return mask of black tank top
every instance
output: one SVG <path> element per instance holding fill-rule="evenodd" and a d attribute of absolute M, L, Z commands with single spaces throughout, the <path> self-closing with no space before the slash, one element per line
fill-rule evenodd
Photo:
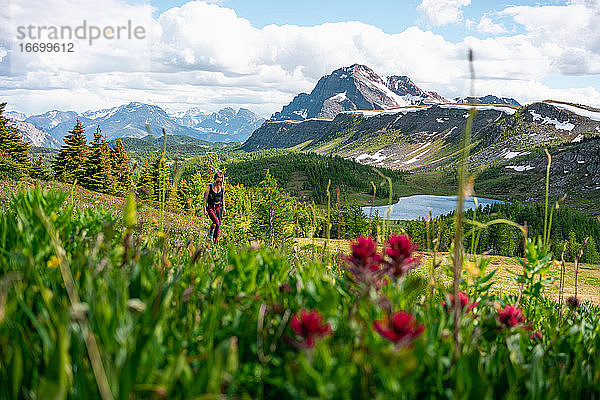
<path fill-rule="evenodd" d="M 209 184 L 209 191 L 207 201 L 207 205 L 210 206 L 221 206 L 223 201 L 223 188 L 221 188 L 221 191 L 217 193 L 218 192 L 213 191 L 213 184 Z"/>

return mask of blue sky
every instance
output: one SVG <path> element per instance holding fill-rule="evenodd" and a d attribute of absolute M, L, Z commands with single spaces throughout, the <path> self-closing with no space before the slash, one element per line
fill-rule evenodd
<path fill-rule="evenodd" d="M 9 108 L 34 113 L 56 108 L 80 111 L 112 106 L 132 101 L 150 102 L 175 111 L 196 106 L 210 112 L 226 106 L 249 108 L 266 117 L 278 110 L 300 92 L 310 92 L 319 78 L 340 67 L 358 63 L 366 64 L 381 75 L 408 75 L 423 89 L 436 91 L 447 98 L 470 95 L 466 54 L 469 48 L 475 51 L 476 93 L 513 97 L 522 103 L 552 98 L 600 107 L 600 0 L 491 1 L 471 0 L 343 1 L 214 0 L 189 2 L 184 0 L 118 0 L 65 2 L 61 0 L 29 0 L 29 2 L 9 2 L 10 12 L 0 16 L 0 88 Z M 146 36 L 144 41 L 97 40 L 92 47 L 76 41 L 76 52 L 71 54 L 35 54 L 19 51 L 20 42 L 14 39 L 16 25 L 28 23 L 43 25 L 76 24 L 85 19 L 90 24 L 107 27 L 132 21 L 145 28 Z"/>
<path fill-rule="evenodd" d="M 378 27 L 388 34 L 399 33 L 414 25 L 420 25 L 444 36 L 447 40 L 458 41 L 474 33 L 464 28 L 464 24 L 452 24 L 444 26 L 433 26 L 420 18 L 417 8 L 422 0 L 372 0 L 368 1 L 344 0 L 309 0 L 297 1 L 275 0 L 225 0 L 216 2 L 225 7 L 235 10 L 238 16 L 249 20 L 255 27 L 260 28 L 272 24 L 283 25 L 288 24 L 302 26 L 312 26 L 330 22 L 359 21 Z M 510 6 L 535 6 L 540 4 L 553 5 L 567 4 L 567 1 L 549 1 L 543 2 L 531 0 L 509 1 L 476 0 L 463 9 L 464 19 L 478 20 L 486 13 L 493 13 L 504 9 Z M 156 8 L 156 13 L 159 14 L 173 7 L 181 7 L 187 0 L 154 0 L 149 3 Z M 511 24 L 512 33 L 524 33 L 519 25 Z M 489 36 L 488 34 L 478 36 Z"/>
<path fill-rule="evenodd" d="M 274 0 L 226 0 L 218 3 L 224 6 L 235 10 L 240 17 L 248 19 L 253 25 L 259 28 L 272 24 L 282 25 L 287 24 L 303 26 L 310 26 L 322 24 L 328 22 L 359 21 L 379 27 L 386 33 L 398 33 L 413 25 L 418 24 L 419 14 L 416 9 L 421 0 L 389 0 L 385 1 L 377 0 L 364 1 L 348 0 L 310 0 L 296 1 Z M 513 1 L 509 2 L 485 0 L 473 1 L 463 12 L 465 18 L 478 19 L 485 13 L 503 9 L 512 5 L 523 5 L 534 6 L 541 2 L 535 1 Z M 448 38 L 462 39 L 468 32 L 460 26 L 456 25 L 449 27 L 435 27 L 434 31 L 442 34 Z M 188 2 L 184 0 L 156 0 L 149 3 L 157 9 L 157 13 L 161 13 L 171 8 L 180 6 Z M 566 1 L 550 1 L 546 4 L 560 4 Z"/>

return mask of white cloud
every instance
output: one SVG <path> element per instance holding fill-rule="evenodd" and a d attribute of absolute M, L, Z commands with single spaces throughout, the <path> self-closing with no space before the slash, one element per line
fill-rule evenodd
<path fill-rule="evenodd" d="M 316 26 L 270 25 L 259 29 L 227 7 L 196 1 L 167 11 L 152 19 L 152 7 L 127 5 L 123 0 L 110 0 L 106 3 L 50 0 L 34 0 L 34 5 L 11 3 L 13 19 L 0 21 L 0 38 L 14 37 L 17 25 L 35 24 L 78 25 L 83 18 L 96 25 L 119 24 L 129 19 L 146 27 L 149 39 L 144 41 L 97 42 L 92 46 L 77 44 L 80 51 L 74 54 L 31 54 L 10 60 L 14 52 L 0 57 L 0 68 L 11 65 L 10 75 L 0 77 L 0 89 L 6 99 L 21 111 L 38 112 L 54 108 L 83 110 L 111 106 L 132 101 L 151 102 L 175 110 L 196 106 L 213 111 L 225 106 L 246 107 L 266 116 L 279 109 L 301 91 L 310 91 L 321 76 L 337 68 L 355 63 L 367 64 L 381 75 L 399 74 L 408 75 L 422 88 L 435 91 L 449 98 L 468 95 L 469 82 L 466 55 L 469 48 L 474 49 L 477 93 L 513 97 L 522 102 L 553 98 L 600 106 L 600 95 L 596 87 L 554 90 L 539 82 L 546 76 L 563 74 L 593 74 L 600 68 L 600 40 L 593 21 L 594 11 L 584 3 L 553 7 L 512 7 L 467 23 L 479 32 L 487 31 L 486 40 L 470 36 L 457 43 L 418 27 L 411 27 L 398 34 L 389 34 L 374 26 L 358 22 L 328 23 Z M 502 27 L 496 23 L 496 16 L 522 24 L 525 33 L 493 37 Z M 441 5 L 453 4 L 452 12 L 439 13 L 439 21 L 460 21 L 461 8 L 469 4 L 468 0 L 450 2 L 440 1 Z M 563 23 L 572 20 L 582 21 L 577 24 Z M 420 7 L 430 4 L 425 0 Z"/>
<path fill-rule="evenodd" d="M 477 31 L 484 34 L 490 34 L 495 35 L 505 33 L 508 31 L 500 24 L 495 23 L 489 15 L 485 15 L 481 17 L 479 22 L 476 26 Z"/>
<path fill-rule="evenodd" d="M 26 2 L 9 2 L 9 12 L 0 17 L 0 37 L 5 39 L 12 50 L 8 56 L 12 75 L 25 75 L 33 71 L 71 71 L 79 73 L 121 72 L 145 70 L 150 69 L 152 38 L 159 26 L 152 18 L 153 8 L 145 4 L 129 5 L 120 0 L 107 0 L 100 3 L 89 0 L 81 1 L 56 1 L 33 0 Z M 132 30 L 139 26 L 144 32 L 144 39 L 127 38 L 128 30 L 120 30 L 121 39 L 101 39 L 89 41 L 93 30 L 108 28 L 112 35 L 121 27 L 125 27 L 131 22 Z M 63 51 L 49 52 L 22 51 L 21 46 L 35 43 L 72 44 L 72 52 Z M 48 41 L 48 34 L 53 27 L 64 32 L 65 40 Z M 69 39 L 67 27 L 75 34 L 85 33 L 86 39 Z M 36 39 L 41 34 L 43 40 Z"/>
<path fill-rule="evenodd" d="M 528 39 L 533 45 L 545 48 L 548 55 L 552 58 L 551 62 L 554 72 L 568 75 L 595 74 L 600 74 L 600 30 L 597 22 L 600 18 L 600 9 L 598 1 L 577 1 L 564 6 L 522 6 L 508 7 L 500 13 L 511 17 L 526 30 Z"/>
<path fill-rule="evenodd" d="M 422 0 L 421 4 L 417 5 L 417 10 L 428 23 L 434 26 L 441 26 L 454 23 L 459 23 L 462 19 L 462 12 L 461 7 L 469 6 L 472 0 Z"/>

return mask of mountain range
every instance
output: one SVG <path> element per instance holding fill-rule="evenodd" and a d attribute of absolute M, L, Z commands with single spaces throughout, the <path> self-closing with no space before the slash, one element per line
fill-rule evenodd
<path fill-rule="evenodd" d="M 143 138 L 147 135 L 161 136 L 163 127 L 170 135 L 182 135 L 213 142 L 243 142 L 266 121 L 250 110 L 242 108 L 238 110 L 228 107 L 216 112 L 205 112 L 196 106 L 185 111 L 171 113 L 155 105 L 133 102 L 116 107 L 82 112 L 54 110 L 31 116 L 16 112 L 4 113 L 22 133 L 25 140 L 36 146 L 59 148 L 65 137 L 78 120 L 85 126 L 88 141 L 92 140 L 95 129 L 99 127 L 109 140 L 119 137 Z M 310 94 L 300 93 L 279 112 L 274 113 L 269 121 L 301 121 L 317 118 L 333 119 L 340 113 L 364 110 L 391 110 L 401 107 L 440 104 L 451 104 L 450 100 L 433 91 L 425 90 L 416 85 L 408 76 L 394 75 L 383 78 L 366 65 L 356 64 L 336 70 L 320 79 Z M 455 98 L 454 103 L 519 104 L 513 99 L 489 95 L 478 98 Z"/>
<path fill-rule="evenodd" d="M 568 202 L 580 199 L 576 206 L 582 205 L 600 213 L 600 109 L 556 101 L 543 101 L 520 107 L 506 104 L 480 105 L 453 103 L 408 106 L 384 110 L 361 110 L 339 113 L 332 119 L 314 118 L 301 121 L 268 121 L 243 144 L 242 149 L 249 151 L 273 148 L 284 148 L 330 155 L 338 155 L 364 164 L 430 174 L 447 174 L 451 180 L 461 152 L 461 139 L 471 107 L 475 107 L 477 111 L 473 122 L 470 166 L 480 179 L 475 181 L 483 185 L 488 196 L 504 197 L 510 192 L 512 200 L 528 201 L 542 198 L 547 159 L 543 149 L 548 148 L 552 156 L 550 193 L 556 197 L 569 192 Z"/>
<path fill-rule="evenodd" d="M 391 75 L 384 79 L 367 66 L 358 64 L 340 68 L 325 76 L 320 79 L 310 94 L 300 93 L 287 105 L 271 116 L 270 121 L 280 121 L 289 120 L 300 121 L 315 118 L 322 118 L 331 119 L 342 112 L 362 110 L 388 110 L 396 108 L 417 105 L 445 104 L 452 102 L 434 91 L 421 90 L 408 76 Z M 455 99 L 457 103 L 474 102 L 490 104 L 509 104 L 520 105 L 514 99 L 498 97 L 491 95 L 472 99 Z"/>
<path fill-rule="evenodd" d="M 247 139 L 254 130 L 263 124 L 264 119 L 249 110 L 242 108 L 236 111 L 232 108 L 225 108 L 217 112 L 209 113 L 194 107 L 184 112 L 170 113 L 158 106 L 136 102 L 106 109 L 93 110 L 82 112 L 53 110 L 42 114 L 28 116 L 17 112 L 6 112 L 5 116 L 20 130 L 25 140 L 36 146 L 55 148 L 59 148 L 65 137 L 78 120 L 86 127 L 86 138 L 90 142 L 98 125 L 107 139 L 122 137 L 142 138 L 148 135 L 161 136 L 163 127 L 170 135 L 183 135 L 213 142 L 241 142 Z"/>
<path fill-rule="evenodd" d="M 476 190 L 489 196 L 524 201 L 540 199 L 544 196 L 543 182 L 547 163 L 545 148 L 552 154 L 550 194 L 557 197 L 569 192 L 568 202 L 600 213 L 600 110 L 588 106 L 548 100 L 522 106 L 512 98 L 491 95 L 448 99 L 433 91 L 422 89 L 407 76 L 394 75 L 383 78 L 367 66 L 356 64 L 336 70 L 320 79 L 310 93 L 301 93 L 266 121 L 248 110 L 227 108 L 214 113 L 207 113 L 197 108 L 170 114 L 158 106 L 139 103 L 132 103 L 108 109 L 78 113 L 71 111 L 52 111 L 31 117 L 9 111 L 5 115 L 14 121 L 27 139 L 37 145 L 57 147 L 78 118 L 86 127 L 89 140 L 98 124 L 109 139 L 120 137 L 142 138 L 148 135 L 147 123 L 154 138 L 160 136 L 164 127 L 168 134 L 186 136 L 209 141 L 244 141 L 241 150 L 252 151 L 274 148 L 284 148 L 341 156 L 365 164 L 443 176 L 443 183 L 455 178 L 455 169 L 461 153 L 461 139 L 471 108 L 477 109 L 472 128 L 472 142 L 469 162 L 476 178 Z M 141 147 L 136 141 L 132 146 Z"/>
<path fill-rule="evenodd" d="M 435 92 L 422 89 L 406 76 L 381 77 L 367 66 L 355 64 L 334 71 L 320 79 L 310 93 L 301 93 L 263 124 L 241 147 L 247 151 L 281 148 L 339 156 L 369 165 L 421 173 L 444 184 L 455 179 L 455 169 L 462 152 L 461 140 L 471 108 L 477 110 L 472 127 L 472 140 L 469 164 L 476 178 L 475 190 L 492 197 L 526 202 L 542 199 L 545 195 L 543 182 L 548 161 L 545 150 L 549 151 L 552 157 L 550 194 L 556 198 L 568 193 L 566 204 L 600 214 L 600 110 L 589 106 L 548 100 L 521 106 L 515 99 L 493 95 L 447 99 Z"/>

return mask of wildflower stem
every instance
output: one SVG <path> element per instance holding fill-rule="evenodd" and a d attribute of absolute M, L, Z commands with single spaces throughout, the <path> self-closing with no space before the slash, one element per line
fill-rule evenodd
<path fill-rule="evenodd" d="M 549 190 L 550 167 L 551 165 L 551 156 L 547 149 L 544 149 L 548 160 L 546 174 L 545 200 L 545 204 L 544 227 L 544 245 L 547 246 L 549 241 L 550 231 L 549 233 L 550 228 L 548 224 L 548 212 Z"/>
<path fill-rule="evenodd" d="M 370 211 L 369 218 L 369 225 L 368 236 L 370 236 L 372 232 L 371 228 L 372 220 L 372 215 L 374 204 L 375 197 L 376 193 L 376 186 L 372 181 L 370 182 L 373 188 L 373 195 L 372 195 Z"/>
<path fill-rule="evenodd" d="M 330 205 L 331 201 L 331 195 L 330 191 L 331 179 L 328 180 L 327 189 L 328 204 L 327 209 L 327 219 L 326 234 L 326 238 L 325 247 L 329 247 L 328 246 L 330 235 L 330 229 L 331 225 L 330 214 L 331 209 Z"/>
<path fill-rule="evenodd" d="M 590 237 L 588 236 L 583 242 L 577 257 L 575 260 L 575 291 L 574 295 L 576 299 L 577 298 L 578 286 L 578 277 L 579 261 L 583 255 L 583 251 Z"/>
<path fill-rule="evenodd" d="M 159 226 L 161 233 L 163 230 L 164 216 L 166 196 L 166 175 L 165 177 L 166 169 L 166 148 L 167 136 L 166 131 L 163 127 L 163 149 L 162 151 L 161 160 L 164 164 L 164 168 L 160 168 L 159 172 L 160 188 L 159 200 L 160 202 L 160 221 Z"/>

